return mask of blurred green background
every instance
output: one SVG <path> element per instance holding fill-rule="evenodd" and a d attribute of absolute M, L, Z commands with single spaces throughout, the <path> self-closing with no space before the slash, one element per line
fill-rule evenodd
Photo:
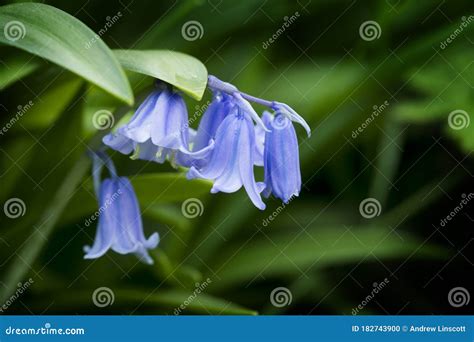
<path fill-rule="evenodd" d="M 0 215 L 0 304 L 7 301 L 31 278 L 34 282 L 4 310 L 10 314 L 102 313 L 133 314 L 351 314 L 361 304 L 356 314 L 472 314 L 469 305 L 452 306 L 448 293 L 457 286 L 472 292 L 472 203 L 468 202 L 473 191 L 474 107 L 474 7 L 472 1 L 335 1 L 313 0 L 283 1 L 47 1 L 80 20 L 97 33 L 103 30 L 114 16 L 118 17 L 100 37 L 112 49 L 168 49 L 188 53 L 202 61 L 210 73 L 253 95 L 287 103 L 307 120 L 314 132 L 309 139 L 298 126 L 303 185 L 300 196 L 285 206 L 272 197 L 263 213 L 254 208 L 244 193 L 209 195 L 210 185 L 204 181 L 188 181 L 170 166 L 131 160 L 126 156 L 110 151 L 120 174 L 134 178 L 147 232 L 159 231 L 162 242 L 153 253 L 154 266 L 141 265 L 134 256 L 122 256 L 111 252 L 97 260 L 83 260 L 83 246 L 91 244 L 96 226 L 85 227 L 85 219 L 96 210 L 97 203 L 91 188 L 87 148 L 96 148 L 104 131 L 94 129 L 91 118 L 99 110 L 110 110 L 117 120 L 134 109 L 152 88 L 152 78 L 127 72 L 136 101 L 132 108 L 67 70 L 13 47 L 0 45 L 0 110 L 2 127 L 32 100 L 34 104 L 1 138 L 1 205 L 16 197 L 25 203 L 24 215 L 14 219 Z M 190 219 L 183 215 L 182 204 L 192 197 L 204 203 L 199 216 Z M 199 117 L 211 95 L 208 90 L 201 102 L 186 97 L 190 117 Z M 106 287 L 114 300 L 103 307 L 93 301 L 95 290 Z M 190 21 L 198 22 L 198 39 L 187 40 L 182 28 Z M 361 205 L 368 198 L 376 212 L 367 214 Z M 465 199 L 467 203 L 448 221 L 443 222 Z M 384 283 L 384 287 L 373 296 L 373 289 Z"/>

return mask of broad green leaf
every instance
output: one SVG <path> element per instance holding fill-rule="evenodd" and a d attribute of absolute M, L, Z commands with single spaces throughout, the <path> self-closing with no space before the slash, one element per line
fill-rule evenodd
<path fill-rule="evenodd" d="M 79 20 L 65 12 L 48 5 L 37 3 L 20 3 L 0 7 L 0 28 L 5 33 L 0 35 L 0 42 L 32 53 L 59 65 L 75 73 L 100 87 L 128 104 L 133 104 L 133 94 L 124 72 L 114 55 L 104 42 L 90 29 Z"/>
<path fill-rule="evenodd" d="M 157 78 L 171 84 L 197 100 L 201 99 L 205 90 L 207 82 L 207 69 L 199 60 L 191 56 L 178 52 L 167 50 L 113 50 L 119 61 L 125 69 Z"/>
<path fill-rule="evenodd" d="M 216 274 L 221 280 L 215 286 L 220 288 L 235 284 L 241 285 L 259 276 L 265 277 L 280 276 L 292 276 L 301 274 L 301 270 L 315 269 L 327 266 L 332 266 L 356 263 L 376 259 L 387 259 L 405 257 L 415 252 L 419 255 L 439 258 L 443 256 L 442 250 L 427 244 L 420 248 L 420 244 L 413 236 L 406 234 L 402 235 L 403 240 L 388 227 L 380 226 L 356 229 L 339 226 L 314 227 L 306 233 L 299 233 L 293 229 L 284 234 L 275 234 L 268 238 L 259 239 L 246 246 L 245 250 L 235 255 L 241 245 L 236 248 L 228 248 L 228 253 L 221 255 L 213 269 Z"/>
<path fill-rule="evenodd" d="M 4 89 L 15 82 L 27 76 L 39 68 L 40 63 L 36 60 L 27 55 L 22 54 L 17 56 L 11 56 L 1 61 L 0 70 L 0 90 Z"/>

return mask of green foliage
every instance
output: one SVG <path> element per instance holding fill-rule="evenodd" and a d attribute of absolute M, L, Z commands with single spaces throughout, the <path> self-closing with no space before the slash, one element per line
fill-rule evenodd
<path fill-rule="evenodd" d="M 3 125 L 11 121 L 20 105 L 35 102 L 1 138 L 1 204 L 11 197 L 21 198 L 26 204 L 26 215 L 14 220 L 2 217 L 0 229 L 0 303 L 12 296 L 18 284 L 31 276 L 36 280 L 27 297 L 21 299 L 30 307 L 61 313 L 75 310 L 84 313 L 112 312 L 118 306 L 125 313 L 173 314 L 184 302 L 189 302 L 181 313 L 206 314 L 307 313 L 320 301 L 330 313 L 347 313 L 347 303 L 361 301 L 352 290 L 338 287 L 355 269 L 369 267 L 369 275 L 361 273 L 354 278 L 375 281 L 388 275 L 402 279 L 393 287 L 411 289 L 415 281 L 396 272 L 408 262 L 418 262 L 421 269 L 451 256 L 451 245 L 429 238 L 435 221 L 424 215 L 438 205 L 448 213 L 452 206 L 442 207 L 445 194 L 473 177 L 458 169 L 440 169 L 459 154 L 468 159 L 474 147 L 474 121 L 472 44 L 468 41 L 474 22 L 448 48 L 439 50 L 438 45 L 456 29 L 460 17 L 470 10 L 468 0 L 447 12 L 454 22 L 437 17 L 435 3 L 403 1 L 396 5 L 397 15 L 388 4 L 373 1 L 363 5 L 338 2 L 310 1 L 305 9 L 299 2 L 283 1 L 265 5 L 265 1 L 222 2 L 216 10 L 208 2 L 190 1 L 174 4 L 133 2 L 130 14 L 120 7 L 124 16 L 99 38 L 103 18 L 109 17 L 115 7 L 98 3 L 84 4 L 77 2 L 20 3 L 0 7 L 0 30 L 10 22 L 21 21 L 27 33 L 20 39 L 11 39 L 0 33 L 0 107 Z M 124 124 L 153 86 L 153 77 L 167 82 L 186 93 L 190 116 L 199 112 L 209 95 L 205 93 L 208 71 L 251 94 L 290 104 L 309 122 L 313 130 L 311 138 L 300 138 L 300 154 L 304 186 L 299 197 L 286 205 L 269 198 L 266 212 L 256 211 L 244 193 L 209 195 L 211 182 L 200 180 L 187 181 L 184 170 L 135 160 L 109 151 L 121 174 L 129 176 L 136 191 L 147 232 L 159 231 L 161 243 L 151 254 L 156 264 L 152 266 L 139 265 L 134 257 L 110 253 L 96 261 L 83 260 L 82 247 L 92 242 L 97 224 L 84 224 L 97 210 L 97 201 L 93 192 L 87 149 L 97 149 L 105 132 L 93 125 L 94 114 L 102 110 L 113 113 L 114 129 Z M 117 305 L 104 312 L 90 303 L 93 290 L 105 285 L 114 290 Z M 358 28 L 367 18 L 368 9 L 383 28 L 380 39 L 369 42 L 360 39 Z M 285 308 L 276 308 L 268 301 L 272 289 L 285 284 L 293 294 L 293 304 Z M 381 206 L 380 216 L 369 220 L 360 215 L 359 204 L 365 197 L 377 198 Z M 182 38 L 182 26 L 191 19 L 203 24 L 203 38 L 191 41 Z M 299 10 L 298 20 L 267 49 L 261 44 L 281 28 L 282 18 L 290 16 Z M 448 115 L 455 110 L 465 110 L 471 123 L 462 129 L 451 129 Z M 201 200 L 204 208 L 196 218 L 183 215 L 182 204 L 189 198 Z M 384 100 L 390 105 L 354 139 L 352 134 Z M 431 155 L 432 136 L 448 137 L 458 144 Z M 196 288 L 208 279 L 213 280 L 203 292 L 195 295 Z M 11 312 L 24 312 L 23 307 L 16 303 Z M 434 16 L 420 27 L 420 18 Z"/>
<path fill-rule="evenodd" d="M 124 68 L 136 72 L 160 79 L 176 87 L 191 96 L 197 100 L 201 99 L 205 90 L 207 82 L 207 68 L 197 59 L 185 54 L 168 50 L 115 50 L 114 52 L 117 58 Z"/>
<path fill-rule="evenodd" d="M 0 36 L 0 42 L 19 48 L 53 62 L 81 76 L 129 104 L 133 104 L 133 95 L 124 72 L 108 47 L 96 34 L 85 25 L 74 17 L 54 7 L 42 4 L 29 3 L 27 4 L 17 4 L 5 6 L 0 9 L 0 26 L 3 27 L 15 21 L 22 23 L 23 27 L 18 28 L 24 36 L 20 39 L 11 39 L 5 34 Z"/>

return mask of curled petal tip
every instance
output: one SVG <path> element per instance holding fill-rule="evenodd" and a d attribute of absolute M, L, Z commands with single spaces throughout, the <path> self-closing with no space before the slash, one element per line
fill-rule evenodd
<path fill-rule="evenodd" d="M 293 122 L 299 123 L 305 130 L 309 138 L 311 135 L 311 129 L 310 127 L 303 117 L 302 117 L 295 111 L 289 106 L 287 104 L 274 101 L 273 104 L 273 108 L 275 112 L 283 114 L 290 118 Z"/>

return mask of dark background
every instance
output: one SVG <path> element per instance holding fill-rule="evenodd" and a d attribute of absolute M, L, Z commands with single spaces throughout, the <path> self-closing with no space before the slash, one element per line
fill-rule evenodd
<path fill-rule="evenodd" d="M 38 69 L 0 92 L 1 121 L 8 122 L 18 106 L 31 100 L 47 104 L 22 118 L 19 125 L 1 137 L 1 201 L 18 196 L 28 205 L 25 216 L 14 220 L 2 215 L 0 230 L 0 286 L 12 269 L 26 268 L 34 283 L 8 309 L 7 314 L 107 313 L 128 314 L 171 314 L 196 290 L 195 284 L 211 279 L 210 285 L 183 312 L 191 314 L 252 313 L 231 308 L 247 308 L 262 314 L 350 314 L 372 291 L 374 283 L 389 282 L 358 314 L 472 314 L 472 303 L 453 308 L 448 301 L 449 290 L 460 286 L 472 294 L 472 233 L 474 216 L 470 202 L 445 225 L 440 224 L 473 190 L 474 108 L 474 19 L 459 33 L 454 32 L 474 13 L 473 1 L 334 1 L 312 0 L 284 1 L 123 1 L 52 1 L 46 2 L 77 17 L 97 33 L 119 11 L 123 16 L 101 37 L 111 48 L 169 49 L 188 53 L 200 59 L 211 73 L 251 94 L 289 104 L 308 121 L 314 133 L 309 139 L 298 126 L 303 185 L 300 196 L 285 207 L 276 199 L 269 199 L 264 213 L 253 207 L 242 190 L 235 194 L 199 195 L 205 210 L 197 219 L 186 219 L 181 212 L 182 200 L 154 204 L 144 216 L 147 232 L 159 231 L 162 242 L 154 254 L 155 266 L 139 265 L 134 257 L 110 253 L 96 261 L 83 260 L 82 246 L 91 243 L 96 226 L 84 227 L 84 207 L 96 206 L 94 197 L 69 202 L 58 223 L 47 234 L 39 233 L 54 195 L 94 137 L 90 127 L 90 114 L 98 105 L 88 96 L 90 85 L 56 66 L 42 61 Z M 147 172 L 175 171 L 169 166 L 129 160 L 126 156 L 111 153 L 121 174 L 131 176 Z M 38 258 L 26 266 L 18 256 L 31 236 L 43 245 Z M 98 287 L 112 288 L 116 302 L 105 308 L 95 307 L 90 297 Z M 380 215 L 369 219 L 362 216 L 358 207 L 365 198 L 375 198 L 380 205 Z M 271 291 L 282 286 L 291 292 L 292 302 L 280 308 L 271 304 Z M 191 42 L 183 38 L 182 26 L 193 19 L 202 25 L 202 37 Z M 361 25 L 369 19 L 380 25 L 380 38 L 364 41 L 359 32 Z M 458 109 L 466 112 L 471 123 L 458 131 L 449 125 L 448 114 Z M 153 80 L 130 74 L 137 100 L 147 93 Z M 1 66 L 8 69 L 7 58 L 27 59 L 26 53 L 0 45 Z M 190 116 L 209 99 L 209 91 L 201 104 L 186 97 Z M 373 120 L 354 138 L 353 132 L 372 115 Z M 387 101 L 388 105 L 376 117 L 371 113 Z M 269 225 L 262 222 L 275 211 L 279 213 Z M 280 33 L 276 33 L 292 15 L 296 18 Z M 444 49 L 441 44 L 454 33 L 455 38 Z M 263 44 L 275 34 L 277 38 L 266 49 Z"/>

